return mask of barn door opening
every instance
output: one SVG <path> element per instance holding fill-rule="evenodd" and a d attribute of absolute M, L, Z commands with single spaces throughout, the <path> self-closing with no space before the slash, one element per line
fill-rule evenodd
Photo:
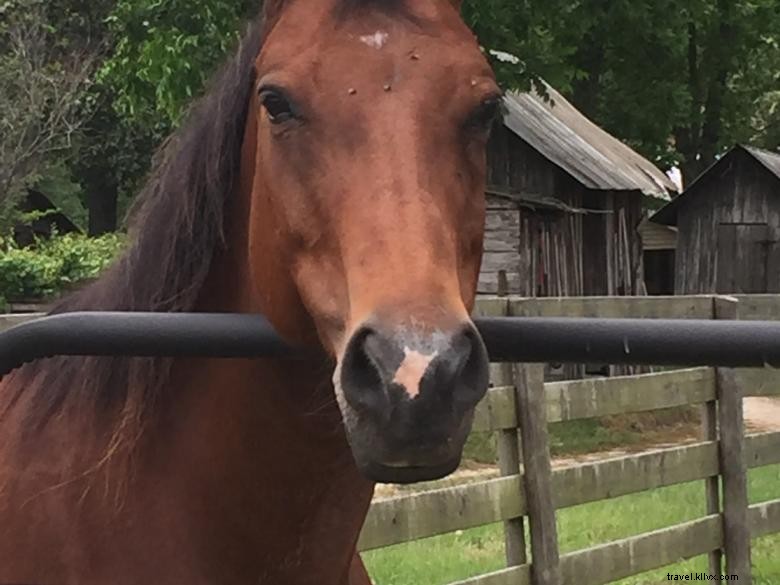
<path fill-rule="evenodd" d="M 723 224 L 718 225 L 716 291 L 723 294 L 751 294 L 767 292 L 767 256 L 768 228 L 767 224 Z"/>

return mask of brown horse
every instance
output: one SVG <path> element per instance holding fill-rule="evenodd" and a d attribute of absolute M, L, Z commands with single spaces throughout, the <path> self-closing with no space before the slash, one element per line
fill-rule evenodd
<path fill-rule="evenodd" d="M 355 551 L 375 482 L 410 482 L 441 477 L 456 469 L 475 405 L 487 388 L 487 354 L 470 318 L 481 259 L 484 217 L 485 145 L 502 97 L 487 62 L 451 0 L 267 0 L 264 14 L 178 136 L 167 145 L 141 199 L 128 250 L 103 278 L 63 302 L 57 311 L 87 310 L 256 312 L 265 314 L 290 342 L 314 350 L 308 361 L 55 358 L 29 366 L 4 379 L 0 395 L 0 582 L 43 585 L 180 584 L 361 585 L 371 583 Z"/>

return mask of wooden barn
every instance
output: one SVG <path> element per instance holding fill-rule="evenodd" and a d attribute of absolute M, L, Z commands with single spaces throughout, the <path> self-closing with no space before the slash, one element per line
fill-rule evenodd
<path fill-rule="evenodd" d="M 77 233 L 81 232 L 80 228 L 73 223 L 47 196 L 36 190 L 30 189 L 18 208 L 20 212 L 27 214 L 37 214 L 38 217 L 29 222 L 16 225 L 14 229 L 14 239 L 19 246 L 30 246 L 37 238 L 49 238 L 55 229 L 58 234 Z"/>
<path fill-rule="evenodd" d="M 745 146 L 736 146 L 693 182 L 685 192 L 655 214 L 651 220 L 662 225 L 678 227 L 678 236 L 676 259 L 675 289 L 678 294 L 732 293 L 780 293 L 780 154 Z"/>
<path fill-rule="evenodd" d="M 643 294 L 642 249 L 638 228 L 643 218 L 643 198 L 647 196 L 669 200 L 669 193 L 676 191 L 673 182 L 658 168 L 586 118 L 555 90 L 548 88 L 548 101 L 534 93 L 510 94 L 506 97 L 504 123 L 495 129 L 488 150 L 489 164 L 485 250 L 479 289 L 482 294 L 497 293 L 500 271 L 507 273 L 508 293 L 526 296 L 582 296 Z"/>

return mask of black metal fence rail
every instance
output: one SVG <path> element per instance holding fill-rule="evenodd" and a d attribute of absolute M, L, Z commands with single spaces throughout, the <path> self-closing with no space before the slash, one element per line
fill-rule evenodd
<path fill-rule="evenodd" d="M 780 366 L 780 321 L 719 321 L 697 320 L 565 318 L 507 318 L 478 318 L 476 322 L 494 362 L 608 363 L 612 364 L 749 367 Z M 301 353 L 285 343 L 266 318 L 260 315 L 233 314 L 139 313 L 70 313 L 37 319 L 0 333 L 0 376 L 30 361 L 58 355 L 134 356 L 244 358 L 267 357 L 300 357 Z"/>

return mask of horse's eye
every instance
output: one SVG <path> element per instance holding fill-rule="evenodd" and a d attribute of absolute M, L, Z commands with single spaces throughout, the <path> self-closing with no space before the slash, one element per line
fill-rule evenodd
<path fill-rule="evenodd" d="M 274 124 L 280 124 L 290 120 L 295 117 L 291 104 L 286 97 L 277 91 L 271 90 L 261 90 L 260 95 L 261 102 L 267 113 L 269 120 Z"/>
<path fill-rule="evenodd" d="M 500 117 L 503 110 L 502 101 L 500 97 L 492 97 L 483 101 L 470 116 L 467 124 L 474 129 L 487 131 L 491 129 L 493 125 Z"/>

